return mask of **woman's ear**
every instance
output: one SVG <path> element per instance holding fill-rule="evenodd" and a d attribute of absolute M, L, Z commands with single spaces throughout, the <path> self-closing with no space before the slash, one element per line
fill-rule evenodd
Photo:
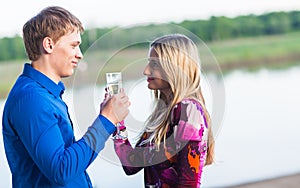
<path fill-rule="evenodd" d="M 46 53 L 52 53 L 54 45 L 54 44 L 53 40 L 49 37 L 45 37 L 43 40 L 43 49 L 44 49 Z"/>

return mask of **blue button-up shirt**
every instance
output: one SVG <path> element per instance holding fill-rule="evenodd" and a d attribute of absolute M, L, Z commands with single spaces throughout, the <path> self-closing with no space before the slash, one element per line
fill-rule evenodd
<path fill-rule="evenodd" d="M 34 187 L 70 187 L 75 188 L 92 187 L 88 174 L 86 172 L 87 167 L 89 166 L 103 148 L 106 141 L 115 130 L 115 126 L 107 119 L 103 116 L 99 115 L 88 129 L 84 136 L 80 140 L 75 141 L 74 134 L 71 121 L 68 113 L 67 106 L 61 98 L 64 88 L 62 83 L 57 84 L 40 72 L 33 68 L 29 64 L 25 64 L 23 74 L 18 78 L 9 95 L 6 102 L 3 113 L 3 136 L 6 155 L 12 175 L 12 183 L 13 187 L 21 188 Z"/>

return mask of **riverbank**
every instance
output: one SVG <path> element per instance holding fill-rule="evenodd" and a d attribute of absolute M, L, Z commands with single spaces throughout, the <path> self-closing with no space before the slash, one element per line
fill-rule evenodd
<path fill-rule="evenodd" d="M 232 186 L 229 188 L 299 188 L 300 184 L 300 173 L 296 173 L 298 174 L 295 174 L 279 177 L 265 180 L 254 182 L 244 184 L 240 185 Z"/>
<path fill-rule="evenodd" d="M 266 67 L 272 69 L 283 68 L 300 64 L 300 50 L 299 46 L 300 40 L 300 32 L 288 33 L 289 34 L 267 36 L 240 38 L 221 41 L 206 44 L 212 56 L 214 56 L 215 60 L 209 57 L 208 61 L 202 60 L 202 66 L 204 71 L 215 71 L 216 68 L 221 70 L 224 75 L 232 70 L 239 69 L 255 70 L 262 67 Z M 97 67 L 100 63 L 113 65 L 112 69 L 116 69 L 122 67 L 137 66 L 136 60 L 146 62 L 146 58 L 148 49 L 133 49 L 129 48 L 118 52 L 105 51 L 101 50 L 101 53 L 97 52 L 90 54 L 85 53 L 85 58 L 90 59 L 88 63 L 90 70 L 89 75 L 82 80 L 77 80 L 77 82 L 86 82 L 91 83 L 90 76 L 93 79 L 99 75 L 99 71 Z M 15 60 L 17 61 L 4 62 L 0 62 L 0 98 L 5 98 L 21 71 L 25 60 Z M 65 85 L 72 84 L 72 79 L 64 79 Z M 136 74 L 136 67 L 131 67 L 132 74 Z M 108 56 L 113 55 L 113 58 L 109 59 L 109 64 L 107 61 Z M 95 63 L 91 63 L 90 60 L 95 60 Z M 218 64 L 213 63 L 210 61 L 214 61 Z"/>

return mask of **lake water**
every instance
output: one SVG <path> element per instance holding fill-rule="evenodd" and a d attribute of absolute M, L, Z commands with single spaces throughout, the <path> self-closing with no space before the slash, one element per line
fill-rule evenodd
<path fill-rule="evenodd" d="M 262 69 L 256 72 L 236 71 L 224 76 L 224 84 L 226 93 L 225 112 L 222 124 L 216 135 L 216 163 L 203 169 L 202 187 L 222 187 L 295 173 L 300 171 L 300 120 L 299 115 L 300 97 L 300 67 L 294 67 L 284 70 L 270 70 Z M 109 140 L 104 149 L 88 170 L 95 187 L 143 187 L 143 177 L 142 172 L 132 176 L 126 176 L 114 154 L 111 140 Z M 68 104 L 72 118 L 75 124 L 89 124 L 97 114 L 99 103 L 102 99 L 102 88 L 88 88 L 76 89 L 66 92 L 65 99 Z M 132 103 L 130 115 L 127 122 L 135 122 L 133 126 L 128 124 L 131 141 L 140 130 L 150 108 L 150 96 L 143 81 L 141 81 L 132 88 L 128 93 Z M 11 187 L 11 177 L 5 157 L 1 133 L 0 138 L 0 187 Z M 76 126 L 75 131 L 77 139 L 81 136 L 86 128 L 85 126 Z M 206 92 L 208 100 L 208 109 L 212 111 L 213 103 L 210 93 Z M 4 101 L 2 99 L 0 106 L 2 115 Z"/>

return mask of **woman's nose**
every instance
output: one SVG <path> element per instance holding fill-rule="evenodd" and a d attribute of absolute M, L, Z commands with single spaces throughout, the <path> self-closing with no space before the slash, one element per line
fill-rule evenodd
<path fill-rule="evenodd" d="M 151 74 L 149 66 L 149 64 L 147 64 L 143 72 L 143 73 L 145 76 L 149 76 Z"/>

